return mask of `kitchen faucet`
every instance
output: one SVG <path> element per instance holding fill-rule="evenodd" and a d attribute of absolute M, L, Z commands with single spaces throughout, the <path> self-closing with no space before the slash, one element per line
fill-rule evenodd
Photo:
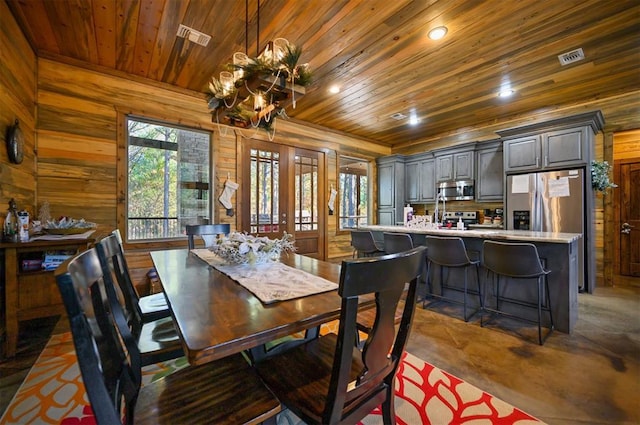
<path fill-rule="evenodd" d="M 436 227 L 439 223 L 438 219 L 439 211 L 439 201 L 442 200 L 442 217 L 443 221 L 446 213 L 446 199 L 442 191 L 439 191 L 436 197 L 435 211 L 434 216 L 434 220 Z"/>

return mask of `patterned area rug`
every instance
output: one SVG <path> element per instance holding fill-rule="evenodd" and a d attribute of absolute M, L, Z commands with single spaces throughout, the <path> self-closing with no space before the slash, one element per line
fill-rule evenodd
<path fill-rule="evenodd" d="M 395 402 L 398 425 L 433 424 L 516 424 L 520 425 L 541 424 L 539 420 L 448 373 L 437 368 L 406 352 L 396 380 L 396 398 Z M 53 335 L 0 420 L 0 424 L 42 424 L 89 425 L 95 422 L 82 382 L 70 333 Z M 187 366 L 186 359 L 181 359 L 149 366 L 144 369 L 143 385 L 150 383 L 174 371 Z M 278 424 L 285 425 L 302 424 L 301 420 L 287 410 L 278 417 Z M 382 424 L 380 409 L 375 409 L 360 424 L 365 425 Z"/>

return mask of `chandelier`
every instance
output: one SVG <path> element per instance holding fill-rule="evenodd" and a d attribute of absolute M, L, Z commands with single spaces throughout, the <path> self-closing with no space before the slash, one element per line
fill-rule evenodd
<path fill-rule="evenodd" d="M 241 128 L 260 128 L 267 131 L 271 140 L 275 132 L 275 121 L 278 116 L 286 118 L 285 108 L 289 106 L 296 107 L 296 100 L 305 95 L 305 87 L 311 83 L 311 72 L 307 64 L 298 64 L 303 49 L 282 38 L 268 42 L 260 54 L 253 58 L 242 52 L 234 53 L 232 63 L 225 64 L 225 71 L 220 72 L 218 79 L 213 75 L 209 84 L 210 95 L 208 106 L 212 113 L 214 122 Z M 259 1 L 258 3 L 258 24 L 259 22 Z"/>

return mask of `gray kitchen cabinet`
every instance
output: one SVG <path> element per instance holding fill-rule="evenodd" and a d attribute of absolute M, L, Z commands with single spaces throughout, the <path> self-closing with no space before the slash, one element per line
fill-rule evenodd
<path fill-rule="evenodd" d="M 403 221 L 403 210 L 405 195 L 405 157 L 400 155 L 392 155 L 377 159 L 378 189 L 378 203 L 377 214 L 378 224 L 383 225 L 394 225 L 398 222 Z"/>
<path fill-rule="evenodd" d="M 504 175 L 503 152 L 502 144 L 499 140 L 478 145 L 476 151 L 476 161 L 477 175 L 475 180 L 476 202 L 502 202 L 504 195 Z"/>
<path fill-rule="evenodd" d="M 444 152 L 436 154 L 435 160 L 436 162 L 436 178 L 437 182 L 456 180 L 472 180 L 474 177 L 474 149 L 449 153 Z"/>
<path fill-rule="evenodd" d="M 534 125 L 500 131 L 496 132 L 505 139 L 503 147 L 505 173 L 534 171 L 582 166 L 589 164 L 592 154 L 593 134 L 603 127 L 603 119 L 601 114 L 599 112 L 579 115 L 562 120 L 556 120 L 539 125 Z"/>
<path fill-rule="evenodd" d="M 405 164 L 405 178 L 406 182 L 405 193 L 405 199 L 407 203 L 419 203 L 434 202 L 436 193 L 435 172 L 435 159 L 431 156 L 419 155 L 407 160 Z"/>

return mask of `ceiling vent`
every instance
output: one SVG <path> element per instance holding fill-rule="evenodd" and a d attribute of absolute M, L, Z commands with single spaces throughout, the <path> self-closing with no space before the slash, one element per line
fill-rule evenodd
<path fill-rule="evenodd" d="M 558 55 L 558 58 L 562 66 L 564 66 L 576 62 L 583 60 L 585 57 L 582 48 L 578 48 L 578 49 Z"/>
<path fill-rule="evenodd" d="M 180 24 L 178 29 L 177 36 L 182 38 L 186 38 L 190 41 L 203 46 L 207 46 L 211 38 L 211 36 L 200 32 L 184 25 Z"/>
<path fill-rule="evenodd" d="M 394 119 L 395 120 L 403 120 L 407 118 L 407 116 L 401 113 L 395 113 L 391 115 L 390 114 L 390 118 Z"/>

